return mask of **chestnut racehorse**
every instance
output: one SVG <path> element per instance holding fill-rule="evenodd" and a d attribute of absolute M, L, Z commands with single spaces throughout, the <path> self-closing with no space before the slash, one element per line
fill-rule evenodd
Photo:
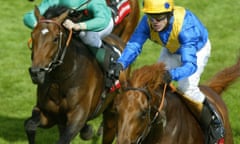
<path fill-rule="evenodd" d="M 54 12 L 60 12 L 56 9 L 49 10 L 42 16 L 36 6 L 34 12 L 38 23 L 31 33 L 32 45 L 32 55 L 31 53 L 32 64 L 29 70 L 33 83 L 37 84 L 37 102 L 32 112 L 32 116 L 26 120 L 24 124 L 29 143 L 34 144 L 36 131 L 38 127 L 47 128 L 57 125 L 59 130 L 59 137 L 58 144 L 69 144 L 72 139 L 82 130 L 87 122 L 95 118 L 105 111 L 108 111 L 107 107 L 111 104 L 116 92 L 108 93 L 106 97 L 104 92 L 105 90 L 104 73 L 95 58 L 89 50 L 89 48 L 85 45 L 83 43 L 75 33 L 70 32 L 64 28 L 61 24 L 67 17 L 69 13 L 68 10 L 59 15 L 54 17 Z M 125 44 L 120 38 L 114 35 L 110 35 L 105 41 L 115 46 L 121 50 L 124 48 Z M 126 74 L 123 71 L 120 78 Z M 105 138 L 104 138 L 102 143 L 106 143 Z"/>
<path fill-rule="evenodd" d="M 127 85 L 118 96 L 114 100 L 116 114 L 111 116 L 117 119 L 110 121 L 105 125 L 114 125 L 114 122 L 117 122 L 117 144 L 174 144 L 204 144 L 204 134 L 200 126 L 198 121 L 191 112 L 179 92 L 173 91 L 172 86 L 166 86 L 162 81 L 165 70 L 165 65 L 162 63 L 158 63 L 148 66 L 144 66 L 134 71 Z M 207 84 L 199 86 L 201 91 L 205 93 L 211 102 L 217 109 L 223 120 L 225 129 L 225 134 L 224 139 L 226 144 L 233 144 L 233 138 L 228 116 L 228 111 L 226 106 L 221 97 L 221 93 L 240 76 L 240 58 L 235 65 L 224 69 L 211 78 Z"/>

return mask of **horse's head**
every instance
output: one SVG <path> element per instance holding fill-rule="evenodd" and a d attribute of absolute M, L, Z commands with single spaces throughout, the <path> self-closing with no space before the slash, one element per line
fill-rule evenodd
<path fill-rule="evenodd" d="M 148 134 L 150 130 L 152 123 L 156 121 L 159 115 L 157 115 L 162 98 L 162 90 L 164 85 L 162 80 L 163 74 L 165 70 L 165 65 L 162 63 L 158 63 L 151 66 L 145 66 L 139 69 L 134 71 L 132 76 L 129 82 L 129 87 L 123 88 L 123 92 L 119 94 L 115 100 L 115 104 L 116 108 L 118 125 L 117 140 L 119 144 L 136 144 L 141 143 Z"/>
<path fill-rule="evenodd" d="M 29 70 L 33 83 L 40 84 L 44 83 L 46 79 L 46 75 L 54 68 L 59 65 L 62 61 L 62 55 L 64 55 L 64 49 L 66 42 L 67 36 L 65 30 L 62 26 L 62 23 L 68 15 L 68 11 L 67 11 L 63 13 L 59 16 L 52 18 L 50 18 L 40 15 L 39 9 L 36 6 L 34 12 L 37 20 L 37 24 L 33 30 L 31 34 L 32 44 L 32 53 L 31 57 L 32 61 L 32 65 L 29 69 Z"/>

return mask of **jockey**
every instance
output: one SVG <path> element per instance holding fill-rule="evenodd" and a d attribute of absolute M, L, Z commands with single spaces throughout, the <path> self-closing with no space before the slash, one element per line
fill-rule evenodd
<path fill-rule="evenodd" d="M 165 74 L 164 79 L 165 83 L 169 83 L 173 80 L 178 82 L 178 89 L 182 91 L 187 98 L 191 100 L 196 105 L 193 105 L 197 108 L 199 113 L 195 114 L 204 129 L 210 137 L 205 141 L 209 144 L 215 143 L 224 137 L 224 129 L 222 120 L 214 108 L 209 102 L 204 94 L 200 91 L 198 86 L 200 79 L 200 77 L 208 61 L 209 55 L 210 57 L 211 45 L 208 36 L 208 31 L 198 18 L 189 10 L 179 6 L 174 6 L 173 0 L 144 0 L 143 10 L 144 14 L 141 20 L 127 44 L 114 69 L 115 70 L 114 75 L 119 78 L 120 71 L 126 69 L 136 58 L 142 52 L 142 47 L 146 40 L 148 39 L 162 46 L 159 62 L 164 62 L 168 70 Z"/>
<path fill-rule="evenodd" d="M 83 10 L 87 10 L 88 16 L 87 14 L 87 19 L 78 23 L 75 23 L 69 19 L 67 19 L 63 22 L 63 26 L 68 29 L 70 30 L 72 29 L 76 31 L 80 31 L 79 36 L 84 43 L 89 46 L 91 51 L 93 52 L 97 59 L 100 63 L 102 66 L 105 59 L 109 59 L 108 57 L 110 52 L 105 49 L 103 49 L 103 44 L 102 39 L 107 36 L 111 33 L 114 27 L 114 22 L 112 17 L 110 8 L 107 5 L 105 0 L 43 0 L 38 7 L 40 11 L 41 14 L 44 14 L 47 9 L 52 6 L 61 5 L 73 9 L 77 11 Z M 37 23 L 33 10 L 24 15 L 24 19 L 23 20 L 25 25 L 30 28 L 33 29 L 36 25 Z"/>

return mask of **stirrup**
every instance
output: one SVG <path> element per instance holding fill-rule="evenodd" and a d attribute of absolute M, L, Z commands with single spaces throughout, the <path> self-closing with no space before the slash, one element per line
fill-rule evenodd
<path fill-rule="evenodd" d="M 112 74 L 114 70 L 113 69 L 114 65 L 115 65 L 117 60 L 120 56 L 121 54 L 120 49 L 119 51 L 116 47 L 112 46 L 111 48 L 111 52 L 108 60 L 108 68 L 106 72 L 107 72 L 106 79 L 106 86 L 109 90 L 109 92 L 111 92 L 115 91 L 115 90 L 120 88 L 120 86 L 119 81 L 118 81 L 112 77 Z"/>
<path fill-rule="evenodd" d="M 209 143 L 212 144 L 218 143 L 218 141 L 224 138 L 225 130 L 224 131 L 224 126 L 223 126 L 221 118 L 217 115 L 219 114 L 216 114 L 216 112 L 214 112 L 215 114 L 212 115 L 212 117 L 209 127 L 208 131 L 209 133 Z"/>

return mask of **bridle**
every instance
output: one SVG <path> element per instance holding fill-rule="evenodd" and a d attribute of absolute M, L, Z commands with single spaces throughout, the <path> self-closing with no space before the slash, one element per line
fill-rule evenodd
<path fill-rule="evenodd" d="M 160 105 L 157 107 L 159 108 L 153 107 L 156 108 L 156 112 L 153 118 L 138 138 L 137 137 L 136 144 L 141 144 L 146 137 L 150 131 L 152 127 L 152 126 L 156 121 L 159 115 L 160 115 L 160 111 L 162 110 L 164 102 L 166 92 L 167 84 L 164 84 L 164 88 L 162 96 L 160 101 Z M 151 101 L 152 99 L 152 95 L 149 90 L 149 89 L 145 87 L 141 88 L 128 87 L 123 89 L 126 91 L 132 90 L 135 91 L 139 91 L 141 92 L 147 97 L 148 101 Z M 148 103 L 148 112 L 147 114 L 151 120 L 151 106 L 150 104 L 151 102 Z M 159 98 L 160 96 L 159 94 L 155 92 L 155 93 Z"/>
<path fill-rule="evenodd" d="M 69 31 L 68 37 L 64 47 L 62 46 L 63 30 L 64 30 L 60 24 L 53 20 L 49 19 L 43 19 L 39 21 L 38 24 L 43 23 L 52 23 L 58 26 L 59 30 L 59 37 L 58 46 L 58 50 L 53 59 L 48 65 L 47 67 L 41 68 L 36 68 L 39 69 L 37 70 L 42 72 L 42 71 L 50 73 L 48 72 L 50 72 L 57 67 L 63 63 L 63 60 L 66 54 L 67 49 L 69 45 L 72 35 L 72 30 Z M 32 42 L 31 38 L 28 42 L 28 46 L 30 47 L 30 43 Z"/>

